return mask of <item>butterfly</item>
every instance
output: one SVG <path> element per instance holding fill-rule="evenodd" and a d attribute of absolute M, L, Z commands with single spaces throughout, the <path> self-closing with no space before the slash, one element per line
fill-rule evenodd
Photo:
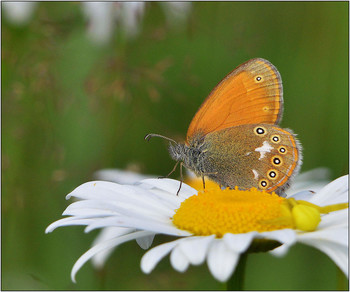
<path fill-rule="evenodd" d="M 283 111 L 283 92 L 281 76 L 275 66 L 265 59 L 256 58 L 243 63 L 227 75 L 210 93 L 198 110 L 190 123 L 185 143 L 179 143 L 174 140 L 158 134 L 148 134 L 145 139 L 157 136 L 170 140 L 169 149 L 170 156 L 177 162 L 171 174 L 175 169 L 178 163 L 185 166 L 203 179 L 207 177 L 217 183 L 223 188 L 233 188 L 237 187 L 242 190 L 246 190 L 252 187 L 281 195 L 289 187 L 291 180 L 299 171 L 302 160 L 302 147 L 292 131 L 278 126 L 281 120 Z"/>

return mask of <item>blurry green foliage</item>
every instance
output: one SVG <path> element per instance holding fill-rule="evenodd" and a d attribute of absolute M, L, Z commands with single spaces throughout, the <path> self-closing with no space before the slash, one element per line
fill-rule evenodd
<path fill-rule="evenodd" d="M 92 241 L 98 233 L 84 234 L 82 226 L 60 229 L 48 235 L 43 234 L 47 225 L 58 218 L 67 204 L 63 197 L 81 183 L 92 179 L 92 173 L 98 169 L 110 167 L 136 170 L 143 173 L 165 175 L 175 163 L 169 158 L 165 143 L 156 139 L 150 143 L 144 142 L 143 137 L 150 132 L 160 133 L 179 140 L 184 139 L 189 122 L 201 103 L 215 85 L 229 72 L 242 63 L 254 57 L 262 57 L 271 61 L 279 70 L 283 79 L 285 108 L 282 126 L 294 129 L 304 148 L 304 171 L 320 166 L 331 168 L 333 179 L 348 172 L 348 2 L 194 2 L 188 23 L 181 30 L 169 26 L 158 3 L 147 3 L 140 36 L 130 42 L 117 28 L 111 43 L 104 47 L 95 46 L 86 36 L 86 23 L 79 3 L 41 2 L 28 26 L 16 27 L 2 20 L 2 289 L 29 290 L 55 289 L 166 290 L 183 289 L 190 290 L 225 289 L 224 285 L 217 282 L 210 276 L 207 266 L 192 267 L 183 275 L 171 269 L 168 259 L 164 259 L 150 275 L 143 275 L 138 264 L 144 252 L 133 242 L 120 246 L 109 259 L 103 271 L 94 271 L 89 262 L 77 275 L 78 284 L 73 284 L 69 278 L 70 270 L 76 259 L 89 248 Z M 332 290 L 337 288 L 337 268 L 327 256 L 309 247 L 298 245 L 291 249 L 286 257 L 279 259 L 266 254 L 251 255 L 248 260 L 246 289 L 259 290 Z M 156 243 L 164 241 L 164 236 L 156 236 Z"/>

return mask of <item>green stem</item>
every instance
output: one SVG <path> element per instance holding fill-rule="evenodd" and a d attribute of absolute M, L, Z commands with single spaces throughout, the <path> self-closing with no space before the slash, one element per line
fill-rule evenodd
<path fill-rule="evenodd" d="M 240 291 L 244 290 L 244 284 L 245 268 L 247 260 L 248 254 L 249 253 L 243 253 L 241 255 L 234 273 L 228 281 L 227 284 L 227 290 L 234 291 Z"/>
<path fill-rule="evenodd" d="M 346 277 L 340 268 L 337 267 L 337 290 L 344 291 L 350 290 L 349 289 L 349 287 L 348 282 Z"/>

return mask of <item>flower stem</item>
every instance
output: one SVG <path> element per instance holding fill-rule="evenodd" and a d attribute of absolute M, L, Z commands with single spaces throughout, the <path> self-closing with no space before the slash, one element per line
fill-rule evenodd
<path fill-rule="evenodd" d="M 234 273 L 228 281 L 227 284 L 227 290 L 234 291 L 242 291 L 244 286 L 245 267 L 247 261 L 248 253 L 242 253 Z"/>
<path fill-rule="evenodd" d="M 337 290 L 344 291 L 350 290 L 349 289 L 348 282 L 346 277 L 342 271 L 337 266 Z"/>

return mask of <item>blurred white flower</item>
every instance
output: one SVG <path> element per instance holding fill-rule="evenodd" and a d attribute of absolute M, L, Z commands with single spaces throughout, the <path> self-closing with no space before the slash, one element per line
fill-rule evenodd
<path fill-rule="evenodd" d="M 108 43 L 112 36 L 115 28 L 119 26 L 119 30 L 123 31 L 124 35 L 129 39 L 135 38 L 140 33 L 142 20 L 147 2 L 83 2 L 84 10 L 88 20 L 88 35 L 93 41 L 100 44 L 104 44 Z M 167 17 L 167 20 L 175 25 L 180 23 L 187 18 L 192 4 L 188 2 L 168 2 L 164 3 L 160 2 L 163 7 Z"/>
<path fill-rule="evenodd" d="M 139 24 L 142 19 L 146 2 L 83 2 L 82 4 L 88 20 L 88 35 L 95 43 L 104 44 L 110 40 L 115 28 L 119 25 L 128 38 L 134 38 L 139 32 Z"/>
<path fill-rule="evenodd" d="M 120 5 L 120 9 L 116 9 L 116 15 L 119 20 L 120 18 L 121 27 L 125 34 L 128 38 L 132 38 L 136 37 L 139 33 L 140 29 L 140 24 L 142 20 L 145 8 L 146 2 L 126 2 L 124 3 L 117 3 Z"/>
<path fill-rule="evenodd" d="M 310 191 L 317 192 L 323 188 L 324 186 L 330 182 L 330 170 L 324 167 L 320 167 L 304 172 L 303 172 L 297 175 L 290 188 L 286 190 L 287 194 L 294 194 L 300 192 L 304 190 Z"/>
<path fill-rule="evenodd" d="M 191 2 L 181 2 L 171 1 L 167 1 L 165 2 L 160 2 L 160 5 L 161 4 L 167 19 L 168 23 L 173 26 L 175 26 L 180 25 L 186 21 L 188 17 L 191 10 L 191 6 L 192 6 Z"/>
<path fill-rule="evenodd" d="M 91 40 L 97 43 L 103 44 L 108 42 L 114 30 L 115 22 L 113 8 L 113 2 L 82 2 L 83 10 L 88 20 L 88 26 L 87 33 Z"/>
<path fill-rule="evenodd" d="M 24 2 L 8 1 L 6 2 L 2 2 L 2 6 L 4 14 L 3 14 L 8 21 L 16 25 L 26 25 L 32 16 L 35 9 L 37 5 L 37 2 Z"/>
<path fill-rule="evenodd" d="M 120 29 L 124 34 L 127 39 L 133 39 L 140 33 L 142 20 L 144 15 L 147 3 L 142 1 L 136 2 L 88 2 L 82 2 L 82 9 L 87 19 L 87 36 L 94 42 L 101 45 L 107 44 L 111 39 L 116 28 Z M 11 22 L 17 25 L 24 25 L 28 23 L 38 2 L 3 2 L 4 16 Z M 180 26 L 187 19 L 191 9 L 191 2 L 158 2 L 163 8 L 168 23 L 175 27 Z"/>
<path fill-rule="evenodd" d="M 306 201 L 297 201 L 291 197 L 283 198 L 255 190 L 247 191 L 211 189 L 204 192 L 199 192 L 184 183 L 177 197 L 176 193 L 179 185 L 178 181 L 167 179 L 147 179 L 133 185 L 122 185 L 110 182 L 100 181 L 89 182 L 80 186 L 68 195 L 67 199 L 74 197 L 80 200 L 69 205 L 62 215 L 71 216 L 52 223 L 45 231 L 50 232 L 59 227 L 73 225 L 86 225 L 85 232 L 100 228 L 115 228 L 113 237 L 98 243 L 80 257 L 73 267 L 71 275 L 73 282 L 77 272 L 84 263 L 99 253 L 114 248 L 124 242 L 136 239 L 141 247 L 146 248 L 151 245 L 154 235 L 159 233 L 176 236 L 181 238 L 154 247 L 144 255 L 141 261 L 141 269 L 146 273 L 150 273 L 161 259 L 170 253 L 170 262 L 177 271 L 184 272 L 190 264 L 195 265 L 201 264 L 206 260 L 211 273 L 218 281 L 227 281 L 234 271 L 241 254 L 246 252 L 255 239 L 263 238 L 274 241 L 282 245 L 268 252 L 278 256 L 284 255 L 292 245 L 298 242 L 313 246 L 328 255 L 347 276 L 348 270 L 348 203 L 348 176 L 344 176 L 327 185 L 315 194 L 310 192 Z M 227 224 L 227 219 L 236 220 L 234 224 Z M 261 217 L 266 208 L 272 210 L 267 212 L 265 217 Z M 269 217 L 276 213 L 277 217 Z M 247 212 L 242 213 L 246 207 Z M 224 221 L 214 222 L 218 219 Z M 240 213 L 235 209 L 240 208 Z"/>

